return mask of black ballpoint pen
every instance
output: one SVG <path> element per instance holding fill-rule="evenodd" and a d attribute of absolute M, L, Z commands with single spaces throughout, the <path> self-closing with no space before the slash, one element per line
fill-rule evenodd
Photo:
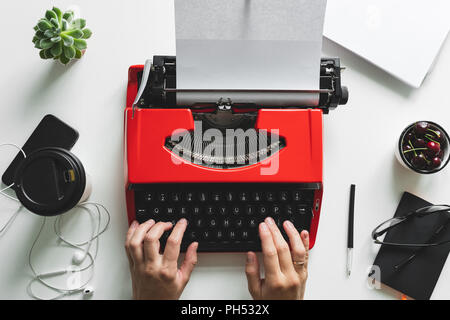
<path fill-rule="evenodd" d="M 349 214 L 348 229 L 348 233 L 347 254 L 347 276 L 350 276 L 352 267 L 353 252 L 353 248 L 354 226 L 354 210 L 355 194 L 355 190 L 356 186 L 353 184 L 351 185 L 350 194 Z"/>

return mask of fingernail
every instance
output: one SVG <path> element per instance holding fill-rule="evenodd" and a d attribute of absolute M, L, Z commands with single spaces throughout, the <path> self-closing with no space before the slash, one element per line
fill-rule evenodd
<path fill-rule="evenodd" d="M 253 255 L 249 253 L 247 255 L 247 263 L 253 263 L 254 259 Z"/>
<path fill-rule="evenodd" d="M 130 226 L 131 227 L 133 228 L 137 226 L 138 224 L 138 222 L 137 221 L 133 221 Z"/>
<path fill-rule="evenodd" d="M 184 218 L 183 218 L 179 220 L 179 223 L 186 223 L 187 225 L 187 220 Z"/>
<path fill-rule="evenodd" d="M 151 219 L 147 221 L 146 222 L 146 223 L 151 224 L 151 223 L 155 223 L 156 222 L 152 219 Z"/>
<path fill-rule="evenodd" d="M 303 235 L 304 239 L 308 239 L 309 235 L 308 231 L 304 230 L 303 233 Z"/>
<path fill-rule="evenodd" d="M 264 220 L 270 225 L 274 225 L 275 224 L 274 220 L 270 217 L 268 217 Z"/>
<path fill-rule="evenodd" d="M 287 226 L 291 229 L 295 229 L 295 227 L 291 221 L 287 220 L 286 222 Z"/>
<path fill-rule="evenodd" d="M 266 224 L 266 222 L 265 224 L 264 222 L 260 224 L 260 227 L 263 232 L 268 232 L 268 228 Z"/>

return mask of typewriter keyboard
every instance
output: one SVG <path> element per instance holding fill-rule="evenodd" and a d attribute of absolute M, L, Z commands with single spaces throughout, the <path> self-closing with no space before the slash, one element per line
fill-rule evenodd
<path fill-rule="evenodd" d="M 268 215 L 274 219 L 286 240 L 288 239 L 282 226 L 283 221 L 290 220 L 298 230 L 309 230 L 313 213 L 314 192 L 317 187 L 306 187 L 302 184 L 225 184 L 156 184 L 141 186 L 135 189 L 136 220 L 141 223 L 149 219 L 160 221 L 176 223 L 180 218 L 187 218 L 188 224 L 181 247 L 183 253 L 189 244 L 195 241 L 199 242 L 198 252 L 229 252 L 260 251 L 261 247 L 258 232 L 258 226 Z M 163 249 L 170 232 L 166 232 L 161 239 L 161 246 Z"/>

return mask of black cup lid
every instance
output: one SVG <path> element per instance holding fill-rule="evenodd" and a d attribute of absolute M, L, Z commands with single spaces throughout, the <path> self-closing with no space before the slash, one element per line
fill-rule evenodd
<path fill-rule="evenodd" d="M 73 208 L 80 200 L 84 192 L 86 184 L 86 176 L 84 168 L 79 159 L 69 151 L 59 148 L 44 148 L 36 151 L 27 156 L 20 164 L 16 172 L 14 182 L 14 187 L 18 198 L 25 207 L 32 212 L 44 216 L 54 216 L 65 212 Z"/>

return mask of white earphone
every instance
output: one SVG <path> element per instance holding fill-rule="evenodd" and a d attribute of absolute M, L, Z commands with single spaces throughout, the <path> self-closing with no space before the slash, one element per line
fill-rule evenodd
<path fill-rule="evenodd" d="M 88 285 L 92 279 L 94 267 L 99 245 L 99 238 L 107 229 L 111 219 L 109 211 L 103 205 L 93 202 L 85 202 L 77 205 L 76 208 L 81 208 L 86 210 L 92 215 L 93 211 L 89 208 L 94 206 L 98 215 L 96 227 L 93 225 L 91 236 L 88 240 L 80 243 L 74 243 L 66 239 L 61 232 L 61 222 L 63 215 L 57 216 L 54 222 L 54 231 L 59 240 L 76 250 L 72 258 L 72 262 L 77 268 L 70 266 L 65 269 L 43 273 L 37 273 L 32 263 L 32 254 L 35 246 L 39 239 L 46 222 L 47 218 L 44 216 L 41 227 L 30 249 L 28 257 L 29 266 L 35 276 L 29 283 L 27 288 L 29 295 L 36 299 L 43 300 L 33 292 L 32 285 L 34 282 L 38 282 L 57 293 L 51 300 L 59 299 L 65 296 L 77 293 L 82 293 L 85 298 L 91 297 L 94 293 L 94 288 Z M 75 287 L 70 289 L 57 287 L 49 283 L 44 279 L 60 276 L 67 274 L 75 274 L 90 271 L 90 273 L 87 280 Z M 5 193 L 5 191 L 12 188 L 14 184 L 0 190 L 0 194 L 12 200 L 19 202 L 19 200 Z M 0 230 L 0 234 L 10 225 L 20 211 L 19 209 L 6 223 Z M 22 148 L 14 144 L 6 143 L 0 145 L 0 147 L 5 146 L 12 146 L 18 149 L 26 158 L 26 155 Z M 90 249 L 95 240 L 95 253 L 91 254 Z M 102 223 L 102 212 L 106 213 L 106 222 Z M 89 263 L 83 267 L 82 264 L 89 257 Z M 101 227 L 102 224 L 105 226 Z"/>

